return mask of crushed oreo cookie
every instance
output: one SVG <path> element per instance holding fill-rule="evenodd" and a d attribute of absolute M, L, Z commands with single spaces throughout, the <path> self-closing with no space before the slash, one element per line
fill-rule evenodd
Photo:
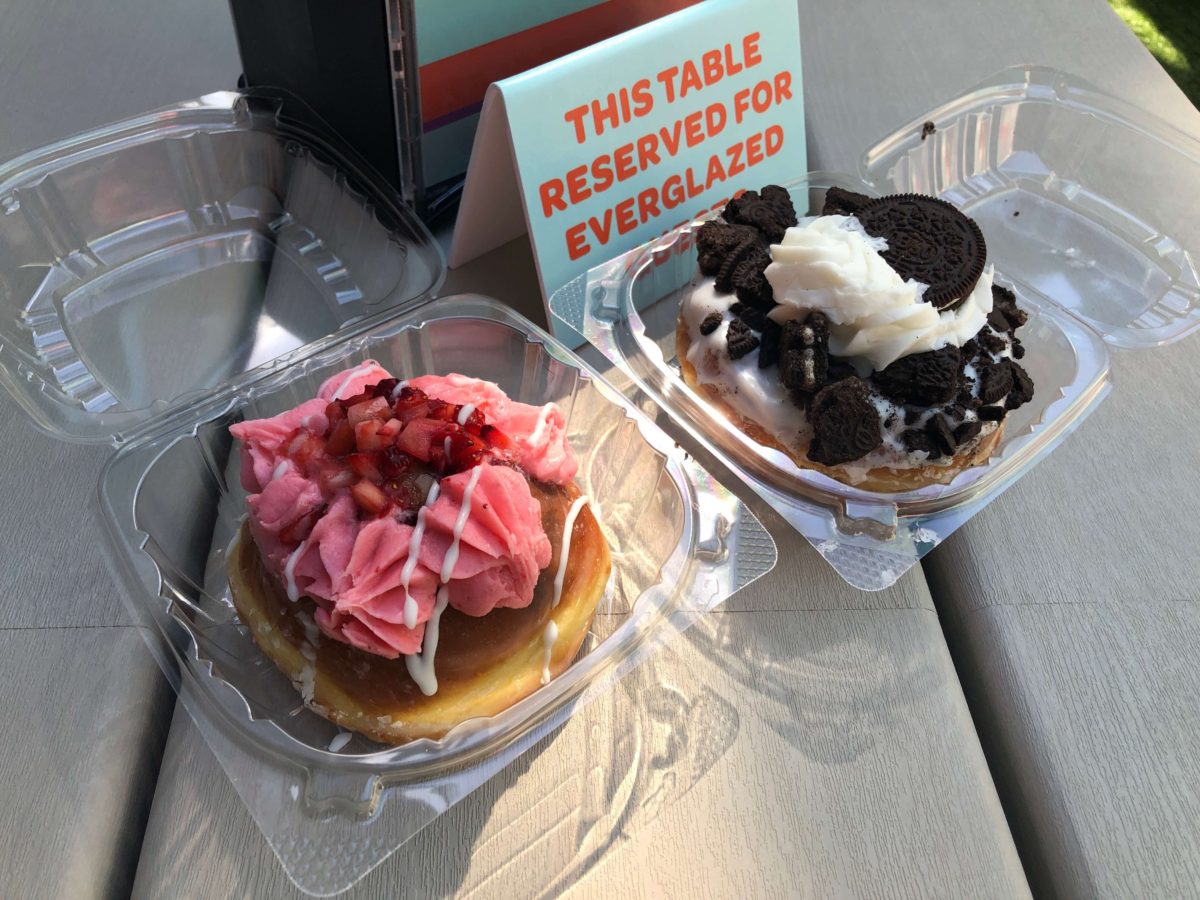
<path fill-rule="evenodd" d="M 910 427 L 900 434 L 900 439 L 908 453 L 923 452 L 930 454 L 931 459 L 940 456 L 940 452 L 936 450 L 932 441 L 924 429 Z"/>
<path fill-rule="evenodd" d="M 759 339 L 741 319 L 733 319 L 727 329 L 727 351 L 732 360 L 740 359 L 755 349 L 759 346 Z"/>
<path fill-rule="evenodd" d="M 731 293 L 734 289 L 735 274 L 740 270 L 745 271 L 744 263 L 749 263 L 751 268 L 760 264 L 763 270 L 770 261 L 769 252 L 756 237 L 746 239 L 728 251 L 714 275 L 715 287 L 720 293 Z"/>
<path fill-rule="evenodd" d="M 868 234 L 886 239 L 888 246 L 880 255 L 902 278 L 915 280 L 928 285 L 922 299 L 943 311 L 954 309 L 970 294 L 983 271 L 986 260 L 986 242 L 977 224 L 947 201 L 914 193 L 878 198 L 857 212 L 856 216 Z"/>
<path fill-rule="evenodd" d="M 997 330 L 1011 333 L 1028 322 L 1028 314 L 1017 306 L 1015 294 L 1012 290 L 993 283 L 992 289 L 993 301 L 993 312 L 999 312 L 1007 326 Z"/>
<path fill-rule="evenodd" d="M 1014 379 L 1011 362 L 1007 360 L 1001 360 L 984 368 L 980 379 L 979 398 L 982 403 L 990 405 L 1003 401 L 1013 389 Z"/>
<path fill-rule="evenodd" d="M 762 188 L 760 192 L 747 191 L 729 201 L 723 211 L 722 218 L 728 223 L 755 227 L 771 243 L 777 243 L 781 241 L 787 228 L 796 225 L 798 221 L 790 195 L 786 189 L 776 185 L 769 185 Z"/>
<path fill-rule="evenodd" d="M 925 121 L 922 126 L 921 133 L 921 140 L 924 141 L 936 132 L 936 125 L 931 121 Z"/>
<path fill-rule="evenodd" d="M 981 406 L 976 413 L 981 421 L 1001 421 L 1005 418 L 1007 410 L 1003 406 L 988 405 L 986 406 Z"/>
<path fill-rule="evenodd" d="M 1033 398 L 1035 389 L 1032 379 L 1021 365 L 1009 360 L 1009 366 L 1013 380 L 1013 389 L 1006 401 L 1008 408 L 1013 409 L 1028 402 Z"/>
<path fill-rule="evenodd" d="M 957 443 L 954 436 L 954 432 L 945 416 L 935 413 L 926 423 L 925 430 L 933 447 L 938 451 L 938 455 L 953 456 L 957 448 Z"/>
<path fill-rule="evenodd" d="M 766 369 L 777 364 L 779 357 L 779 350 L 782 331 L 782 327 L 777 323 L 769 318 L 767 318 L 761 331 L 758 364 L 759 369 Z"/>
<path fill-rule="evenodd" d="M 701 322 L 699 328 L 700 334 L 704 336 L 710 335 L 719 327 L 723 320 L 722 314 L 716 310 L 708 314 Z"/>
<path fill-rule="evenodd" d="M 982 429 L 982 422 L 978 421 L 963 422 L 954 429 L 954 438 L 958 445 L 961 446 L 975 439 L 980 433 Z"/>
<path fill-rule="evenodd" d="M 760 237 L 756 229 L 743 225 L 732 225 L 713 219 L 701 225 L 696 234 L 696 239 L 699 269 L 704 275 L 715 276 L 728 256 L 748 241 L 759 241 Z"/>
<path fill-rule="evenodd" d="M 836 187 L 832 187 L 827 190 L 823 207 L 821 211 L 821 215 L 852 215 L 871 202 L 873 198 L 863 194 Z"/>
<path fill-rule="evenodd" d="M 1010 326 L 1006 317 L 998 308 L 994 308 L 987 316 L 987 324 L 996 331 L 1002 333 L 1010 331 Z"/>
<path fill-rule="evenodd" d="M 870 399 L 870 391 L 865 381 L 853 376 L 821 389 L 813 399 L 809 413 L 814 435 L 808 450 L 808 458 L 822 465 L 838 465 L 861 458 L 881 445 L 883 439 L 878 411 Z"/>
<path fill-rule="evenodd" d="M 871 381 L 880 393 L 897 402 L 928 407 L 946 404 L 957 394 L 962 361 L 959 349 L 951 345 L 941 349 L 902 357 L 871 376 Z"/>
<path fill-rule="evenodd" d="M 979 345 L 987 352 L 993 354 L 999 354 L 1006 348 L 1007 342 L 999 335 L 991 331 L 981 331 L 978 336 Z"/>
<path fill-rule="evenodd" d="M 783 326 L 779 349 L 780 355 L 779 366 L 783 383 L 791 391 L 811 394 L 821 389 L 827 383 L 829 362 L 828 341 L 828 320 L 822 312 L 812 312 L 803 320 L 790 320 Z"/>
<path fill-rule="evenodd" d="M 729 312 L 734 316 L 742 320 L 754 331 L 762 332 L 766 326 L 768 319 L 766 312 L 757 307 L 748 305 L 739 301 L 730 305 Z"/>

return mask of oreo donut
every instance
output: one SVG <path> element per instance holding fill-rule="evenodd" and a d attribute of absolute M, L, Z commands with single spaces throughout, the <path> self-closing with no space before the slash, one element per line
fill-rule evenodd
<path fill-rule="evenodd" d="M 995 282 L 984 235 L 974 221 L 945 200 L 911 193 L 877 198 L 838 188 L 829 189 L 819 210 L 800 220 L 786 189 L 770 185 L 731 200 L 718 218 L 703 224 L 695 234 L 700 273 L 681 306 L 677 329 L 678 360 L 684 381 L 757 443 L 785 452 L 797 465 L 871 491 L 900 492 L 951 481 L 964 469 L 987 462 L 999 443 L 1007 414 L 1032 400 L 1035 385 L 1020 361 L 1025 353 L 1017 332 L 1028 319 L 1011 290 Z"/>

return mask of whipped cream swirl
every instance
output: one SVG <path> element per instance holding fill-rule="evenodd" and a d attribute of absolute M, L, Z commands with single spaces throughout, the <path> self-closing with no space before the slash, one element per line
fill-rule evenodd
<path fill-rule="evenodd" d="M 855 217 L 840 215 L 808 217 L 786 231 L 782 243 L 771 246 L 772 263 L 764 270 L 778 304 L 769 315 L 780 324 L 820 309 L 830 321 L 830 353 L 847 358 L 864 376 L 906 355 L 939 349 L 948 345 L 961 346 L 978 333 L 992 310 L 993 267 L 987 266 L 972 291 L 954 311 L 941 312 L 922 299 L 928 285 L 902 278 L 880 255 L 888 246 L 885 238 L 869 236 Z"/>

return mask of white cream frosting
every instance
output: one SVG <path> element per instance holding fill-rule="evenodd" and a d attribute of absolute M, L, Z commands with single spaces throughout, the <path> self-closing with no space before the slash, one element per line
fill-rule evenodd
<path fill-rule="evenodd" d="M 993 267 L 987 266 L 970 295 L 953 311 L 941 312 L 921 299 L 928 286 L 915 281 L 902 279 L 879 254 L 888 248 L 885 238 L 869 236 L 854 216 L 828 215 L 805 218 L 786 232 L 782 242 L 771 246 L 772 263 L 764 271 L 779 305 L 769 315 L 779 323 L 806 315 L 811 310 L 821 310 L 830 320 L 830 353 L 850 359 L 862 375 L 881 369 L 905 355 L 939 349 L 948 345 L 961 346 L 982 329 L 992 308 Z"/>

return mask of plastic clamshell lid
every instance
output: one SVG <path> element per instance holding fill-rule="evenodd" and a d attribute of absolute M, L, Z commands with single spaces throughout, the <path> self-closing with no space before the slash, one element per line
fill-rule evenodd
<path fill-rule="evenodd" d="M 391 188 L 344 144 L 284 114 L 280 94 L 252 91 L 219 93 L 89 131 L 0 165 L 0 379 L 41 429 L 68 441 L 121 443 L 133 433 L 225 388 L 247 384 L 298 357 L 315 352 L 347 325 L 426 302 L 445 275 L 443 258 L 431 235 Z"/>
<path fill-rule="evenodd" d="M 1200 252 L 1200 142 L 1165 122 L 1093 88 L 1073 76 L 1040 66 L 1008 69 L 971 91 L 902 127 L 870 149 L 861 162 L 863 177 L 881 193 L 923 193 L 943 197 L 978 221 L 987 239 L 990 256 L 1012 281 L 1031 288 L 1080 317 L 1117 347 L 1145 348 L 1177 340 L 1200 327 L 1200 281 L 1195 264 Z M 923 138 L 922 124 L 931 120 L 937 131 Z"/>

